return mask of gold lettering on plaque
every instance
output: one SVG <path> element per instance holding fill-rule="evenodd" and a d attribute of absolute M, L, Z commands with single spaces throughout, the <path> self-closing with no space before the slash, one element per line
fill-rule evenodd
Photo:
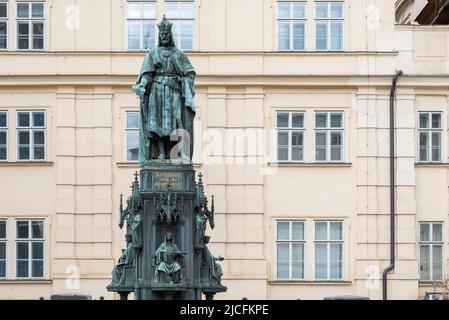
<path fill-rule="evenodd" d="M 172 187 L 176 188 L 180 188 L 181 186 L 181 180 L 180 173 L 170 172 L 155 172 L 153 177 L 154 187 L 158 189 L 166 187 L 169 185 Z"/>

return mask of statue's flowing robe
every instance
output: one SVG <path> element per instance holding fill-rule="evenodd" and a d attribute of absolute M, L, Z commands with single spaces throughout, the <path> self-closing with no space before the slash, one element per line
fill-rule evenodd
<path fill-rule="evenodd" d="M 178 123 L 182 124 L 182 129 L 186 129 L 190 136 L 190 159 L 193 152 L 193 120 L 196 112 L 193 99 L 195 94 L 194 88 L 195 72 L 193 67 L 184 53 L 173 46 L 170 50 L 163 50 L 160 46 L 146 53 L 137 82 L 140 83 L 143 78 L 148 79 L 148 84 L 145 96 L 142 100 L 140 109 L 141 117 L 139 149 L 139 161 L 141 165 L 152 157 L 150 141 L 147 137 L 156 137 L 165 138 L 169 140 L 173 130 L 180 129 Z"/>
<path fill-rule="evenodd" d="M 204 246 L 203 258 L 204 258 L 205 263 L 209 266 L 210 270 L 210 276 L 215 279 L 219 280 L 223 274 L 222 267 L 216 261 L 216 257 L 213 256 L 207 246 Z"/>

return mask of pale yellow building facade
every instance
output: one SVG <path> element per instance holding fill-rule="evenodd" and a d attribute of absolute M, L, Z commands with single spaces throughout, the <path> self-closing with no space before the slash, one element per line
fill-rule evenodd
<path fill-rule="evenodd" d="M 210 231 L 212 253 L 225 256 L 223 284 L 229 289 L 217 299 L 319 299 L 333 295 L 357 295 L 382 299 L 382 272 L 389 264 L 390 241 L 389 206 L 389 108 L 392 77 L 399 68 L 405 74 L 398 79 L 396 103 L 396 266 L 388 276 L 389 299 L 417 299 L 433 289 L 432 282 L 449 278 L 449 74 L 449 26 L 409 26 L 395 24 L 395 4 L 392 0 L 300 1 L 255 0 L 136 1 L 116 0 L 0 0 L 0 71 L 0 299 L 35 299 L 60 293 L 89 294 L 95 299 L 115 297 L 105 290 L 124 241 L 119 225 L 119 194 L 128 195 L 133 173 L 139 169 L 134 157 L 135 127 L 132 120 L 138 111 L 139 99 L 130 91 L 142 62 L 145 47 L 154 45 L 156 30 L 154 24 L 165 12 L 177 27 L 176 40 L 196 68 L 196 133 L 194 161 L 196 170 L 203 173 L 208 195 L 215 195 L 216 228 Z"/>

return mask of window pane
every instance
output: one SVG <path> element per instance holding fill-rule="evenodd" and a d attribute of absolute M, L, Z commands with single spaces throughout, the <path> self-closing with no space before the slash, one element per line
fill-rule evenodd
<path fill-rule="evenodd" d="M 144 21 L 143 24 L 143 29 L 144 35 L 143 33 L 144 41 L 144 49 L 149 49 L 154 48 L 155 44 L 155 24 L 154 22 L 150 22 Z"/>
<path fill-rule="evenodd" d="M 327 231 L 327 222 L 315 222 L 315 240 L 328 240 Z"/>
<path fill-rule="evenodd" d="M 5 278 L 6 276 L 6 261 L 4 260 L 2 261 L 0 261 L 0 278 Z"/>
<path fill-rule="evenodd" d="M 18 3 L 17 6 L 17 16 L 20 18 L 28 18 L 29 16 L 29 4 L 27 3 Z"/>
<path fill-rule="evenodd" d="M 38 127 L 44 127 L 45 125 L 45 113 L 43 112 L 33 112 L 33 126 Z"/>
<path fill-rule="evenodd" d="M 316 18 L 327 18 L 328 16 L 328 3 L 326 3 L 316 2 L 316 7 L 315 14 Z"/>
<path fill-rule="evenodd" d="M 44 43 L 43 38 L 41 37 L 36 37 L 34 38 L 33 39 L 33 49 L 43 49 Z"/>
<path fill-rule="evenodd" d="M 289 240 L 289 222 L 277 222 L 277 240 Z"/>
<path fill-rule="evenodd" d="M 303 264 L 304 258 L 304 245 L 302 244 L 292 244 L 292 278 L 297 279 L 302 279 L 304 276 Z"/>
<path fill-rule="evenodd" d="M 33 132 L 34 138 L 33 136 L 34 140 L 33 141 L 35 145 L 41 145 L 45 144 L 45 135 L 44 131 L 35 131 Z"/>
<path fill-rule="evenodd" d="M 289 278 L 289 244 L 277 244 L 277 278 L 281 279 L 285 279 Z"/>
<path fill-rule="evenodd" d="M 185 50 L 189 50 L 193 49 L 193 22 L 191 21 L 182 21 L 181 24 L 181 49 Z"/>
<path fill-rule="evenodd" d="M 304 126 L 304 114 L 300 113 L 292 113 L 292 127 L 295 128 L 303 128 Z"/>
<path fill-rule="evenodd" d="M 419 119 L 419 127 L 422 128 L 429 128 L 429 114 L 427 113 L 420 113 Z"/>
<path fill-rule="evenodd" d="M 29 243 L 27 242 L 18 242 L 17 245 L 17 259 L 28 259 L 29 257 L 29 246 L 28 248 Z"/>
<path fill-rule="evenodd" d="M 30 125 L 29 113 L 25 113 L 19 112 L 18 115 L 18 126 L 21 127 L 29 127 Z"/>
<path fill-rule="evenodd" d="M 17 277 L 28 277 L 28 261 L 17 261 Z"/>
<path fill-rule="evenodd" d="M 35 242 L 37 243 L 32 243 L 32 259 L 43 259 L 44 255 L 43 250 L 44 252 L 44 247 L 42 242 Z"/>
<path fill-rule="evenodd" d="M 156 4 L 154 3 L 144 3 L 143 6 L 143 18 L 146 19 L 155 19 L 156 17 Z"/>
<path fill-rule="evenodd" d="M 343 126 L 343 119 L 342 114 L 332 114 L 330 115 L 331 121 L 331 128 L 342 128 Z"/>
<path fill-rule="evenodd" d="M 338 146 L 339 147 L 332 146 L 331 149 L 331 161 L 341 161 L 342 159 L 342 147 Z"/>
<path fill-rule="evenodd" d="M 139 132 L 137 131 L 128 131 L 127 134 L 127 161 L 138 161 Z"/>
<path fill-rule="evenodd" d="M 279 2 L 278 5 L 278 18 L 282 19 L 286 19 L 290 18 L 290 3 L 286 2 Z"/>
<path fill-rule="evenodd" d="M 180 14 L 181 12 L 181 18 L 188 19 L 193 19 L 194 17 L 194 3 L 190 2 L 192 3 L 181 3 Z"/>
<path fill-rule="evenodd" d="M 331 146 L 341 146 L 342 144 L 342 133 L 340 132 L 332 132 L 330 133 L 331 137 Z"/>
<path fill-rule="evenodd" d="M 0 127 L 7 127 L 7 116 L 6 112 L 1 112 L 0 115 Z"/>
<path fill-rule="evenodd" d="M 42 221 L 32 221 L 32 238 L 37 239 L 43 239 L 44 235 L 44 222 Z"/>
<path fill-rule="evenodd" d="M 327 277 L 327 244 L 315 244 L 315 278 L 318 279 L 326 279 Z"/>
<path fill-rule="evenodd" d="M 0 131 L 0 146 L 6 145 L 7 143 L 7 135 L 6 131 Z"/>
<path fill-rule="evenodd" d="M 330 267 L 330 278 L 333 279 L 341 279 L 342 277 L 342 244 L 330 244 L 330 260 L 331 258 Z"/>
<path fill-rule="evenodd" d="M 439 147 L 437 148 L 441 147 L 441 133 L 439 132 L 433 132 L 432 135 L 432 147 Z"/>
<path fill-rule="evenodd" d="M 30 144 L 30 132 L 26 131 L 20 131 L 19 134 L 19 144 L 22 145 L 26 145 Z"/>
<path fill-rule="evenodd" d="M 318 128 L 326 128 L 327 126 L 327 114 L 325 113 L 316 113 L 315 116 L 315 127 Z"/>
<path fill-rule="evenodd" d="M 277 113 L 277 127 L 280 127 L 285 128 L 289 126 L 289 114 L 287 113 Z"/>
<path fill-rule="evenodd" d="M 166 13 L 165 11 L 166 17 L 167 19 L 178 18 L 178 4 L 176 3 L 166 3 L 165 5 Z"/>
<path fill-rule="evenodd" d="M 298 50 L 303 50 L 305 47 L 305 27 L 304 23 L 293 23 L 293 49 Z"/>
<path fill-rule="evenodd" d="M 327 145 L 326 140 L 327 140 L 327 136 L 326 132 L 316 132 L 316 142 L 315 140 L 316 146 L 325 146 Z"/>
<path fill-rule="evenodd" d="M 128 39 L 128 49 L 140 49 L 140 36 L 130 36 L 129 34 Z"/>
<path fill-rule="evenodd" d="M 43 18 L 44 16 L 44 4 L 42 3 L 33 3 L 32 6 L 32 17 L 35 18 Z"/>
<path fill-rule="evenodd" d="M 139 128 L 139 113 L 135 112 L 128 112 L 126 113 L 127 119 L 127 127 L 128 129 L 133 128 Z"/>
<path fill-rule="evenodd" d="M 292 146 L 302 146 L 304 144 L 303 141 L 303 133 L 301 132 L 293 131 L 292 134 Z"/>
<path fill-rule="evenodd" d="M 301 147 L 292 147 L 292 160 L 295 161 L 303 161 L 304 159 L 304 149 L 301 145 Z"/>
<path fill-rule="evenodd" d="M 420 148 L 420 161 L 429 161 L 428 156 L 429 140 L 429 136 L 428 132 L 422 132 L 419 134 Z"/>
<path fill-rule="evenodd" d="M 4 18 L 7 17 L 7 3 L 0 3 L 0 18 Z"/>
<path fill-rule="evenodd" d="M 283 21 L 279 21 L 278 24 L 278 45 L 279 49 L 283 50 L 287 50 L 290 49 L 290 22 Z"/>
<path fill-rule="evenodd" d="M 2 239 L 6 238 L 6 221 L 0 221 L 0 239 Z"/>
<path fill-rule="evenodd" d="M 33 150 L 33 159 L 36 160 L 44 160 L 45 158 L 45 148 L 43 147 L 34 147 Z"/>
<path fill-rule="evenodd" d="M 432 233 L 433 241 L 443 241 L 442 230 L 442 224 L 432 224 Z"/>
<path fill-rule="evenodd" d="M 423 280 L 430 280 L 430 247 L 427 245 L 421 245 L 420 248 L 420 279 Z"/>
<path fill-rule="evenodd" d="M 343 18 L 343 4 L 341 3 L 331 3 L 331 18 Z"/>
<path fill-rule="evenodd" d="M 330 222 L 330 240 L 342 240 L 342 223 L 340 222 Z"/>
<path fill-rule="evenodd" d="M 141 22 L 139 21 L 129 21 L 128 24 L 128 35 L 139 36 L 140 36 L 141 32 L 140 25 L 141 27 Z"/>
<path fill-rule="evenodd" d="M 128 3 L 128 18 L 133 19 L 137 19 L 141 17 L 141 4 L 139 3 Z"/>
<path fill-rule="evenodd" d="M 40 278 L 43 277 L 43 261 L 41 260 L 39 261 L 33 261 L 32 264 L 32 277 Z"/>
<path fill-rule="evenodd" d="M 292 11 L 293 17 L 294 19 L 298 19 L 305 18 L 305 3 L 299 3 L 295 2 L 297 3 L 293 3 L 293 13 Z"/>
<path fill-rule="evenodd" d="M 288 146 L 288 132 L 278 132 L 278 146 Z"/>
<path fill-rule="evenodd" d="M 6 260 L 6 242 L 0 242 L 0 259 L 4 260 L 5 258 Z"/>
<path fill-rule="evenodd" d="M 292 240 L 304 240 L 304 223 L 302 222 L 292 222 Z"/>
<path fill-rule="evenodd" d="M 29 238 L 29 222 L 27 221 L 17 221 L 17 238 Z"/>
<path fill-rule="evenodd" d="M 433 113 L 435 114 L 432 114 L 432 128 L 440 129 L 441 127 L 441 114 L 437 113 Z"/>
<path fill-rule="evenodd" d="M 315 157 L 317 161 L 326 161 L 326 148 L 324 147 L 316 147 L 316 152 Z"/>
<path fill-rule="evenodd" d="M 331 22 L 331 49 L 335 50 L 339 50 L 343 48 L 343 22 L 341 21 L 335 21 Z"/>
<path fill-rule="evenodd" d="M 30 147 L 26 146 L 27 147 L 20 146 L 19 149 L 19 160 L 26 160 L 30 159 Z"/>
<path fill-rule="evenodd" d="M 288 147 L 278 147 L 277 152 L 279 162 L 280 161 L 287 161 L 288 159 Z"/>
<path fill-rule="evenodd" d="M 443 278 L 443 265 L 442 246 L 440 245 L 434 245 L 432 249 L 433 257 L 433 269 L 432 271 L 433 275 L 432 280 L 442 280 Z"/>
<path fill-rule="evenodd" d="M 3 146 L 0 146 L 0 160 L 6 160 L 7 158 L 7 148 Z"/>
<path fill-rule="evenodd" d="M 325 22 L 317 22 L 316 25 L 316 49 L 319 50 L 323 50 L 327 49 L 327 23 Z"/>
<path fill-rule="evenodd" d="M 430 224 L 420 224 L 420 241 L 430 241 Z"/>

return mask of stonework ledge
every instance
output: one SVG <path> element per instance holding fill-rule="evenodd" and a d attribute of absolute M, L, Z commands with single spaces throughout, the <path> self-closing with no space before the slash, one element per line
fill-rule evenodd
<path fill-rule="evenodd" d="M 276 280 L 267 282 L 271 285 L 341 285 L 346 286 L 352 285 L 352 281 L 311 281 L 303 280 L 305 281 L 297 280 Z"/>
<path fill-rule="evenodd" d="M 434 167 L 443 168 L 447 168 L 449 167 L 449 163 L 440 162 L 438 163 L 415 163 L 415 166 L 418 167 L 424 167 L 429 168 Z"/>
<path fill-rule="evenodd" d="M 41 284 L 52 284 L 53 281 L 52 280 L 44 279 L 20 279 L 10 279 L 6 280 L 0 280 L 0 285 L 13 284 L 15 285 L 20 284 L 34 284 L 32 285 Z"/>
<path fill-rule="evenodd" d="M 299 162 L 272 162 L 268 163 L 268 166 L 273 167 L 317 167 L 321 168 L 326 167 L 351 167 L 353 163 L 347 163 L 335 162 L 337 163 L 329 162 L 315 162 L 311 163 Z"/>
<path fill-rule="evenodd" d="M 31 162 L 0 162 L 0 166 L 40 166 L 53 166 L 55 162 L 51 162 L 45 161 L 43 162 L 33 161 Z"/>

